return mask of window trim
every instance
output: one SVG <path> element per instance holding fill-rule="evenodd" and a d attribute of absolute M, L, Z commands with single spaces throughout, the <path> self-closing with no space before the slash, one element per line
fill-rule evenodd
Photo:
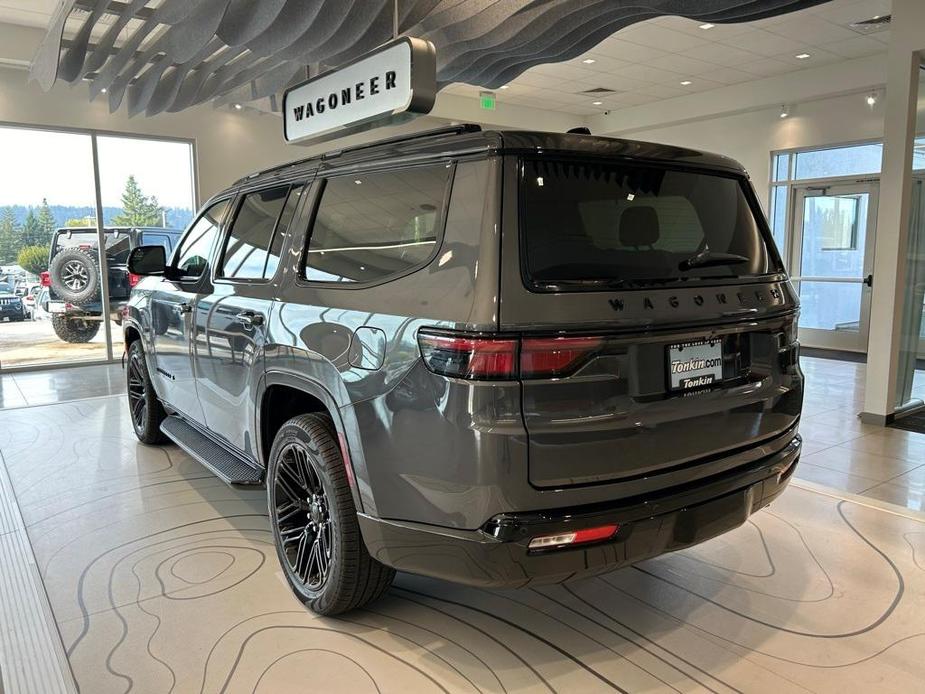
<path fill-rule="evenodd" d="M 435 242 L 433 252 L 422 261 L 399 272 L 365 282 L 336 282 L 306 279 L 306 271 L 309 248 L 316 220 L 328 181 L 348 177 L 354 172 L 339 171 L 334 175 L 319 176 L 315 181 L 316 186 L 303 243 L 296 275 L 296 285 L 304 288 L 355 290 L 373 287 L 398 280 L 419 271 L 433 262 L 442 248 L 458 163 L 456 158 L 434 160 L 402 166 L 392 166 L 363 171 L 364 174 L 377 173 L 386 173 L 433 166 L 437 164 L 442 164 L 449 169 L 440 212 L 434 227 Z"/>
<path fill-rule="evenodd" d="M 224 232 L 229 211 L 233 205 L 236 195 L 232 193 L 228 195 L 208 200 L 180 237 L 173 249 L 168 267 L 170 280 L 187 284 L 194 284 L 211 275 L 216 241 L 212 242 L 209 249 L 208 266 L 197 276 L 175 274 L 177 270 L 177 261 L 186 241 L 194 227 L 211 208 L 221 203 L 226 203 L 226 207 L 218 224 L 218 231 L 217 238 L 220 239 Z"/>
<path fill-rule="evenodd" d="M 269 251 L 264 261 L 263 271 L 264 276 L 257 278 L 240 278 L 223 275 L 225 259 L 233 228 L 247 195 L 258 193 L 276 188 L 287 188 L 284 202 L 275 220 L 270 238 L 269 250 L 275 238 L 279 228 L 279 223 L 293 189 L 300 188 L 307 191 L 308 181 L 291 181 L 287 182 L 278 182 L 274 185 L 261 186 L 238 192 L 233 205 L 234 209 L 233 217 L 229 218 L 222 233 L 221 244 L 212 276 L 213 283 L 226 284 L 268 284 L 274 281 L 280 271 L 282 263 L 278 263 L 274 274 L 270 276 L 265 276 L 269 255 Z M 301 199 L 293 215 L 293 223 L 298 217 L 299 208 L 304 203 Z"/>
<path fill-rule="evenodd" d="M 693 279 L 684 282 L 682 287 L 702 287 L 762 283 L 787 280 L 786 267 L 774 240 L 770 224 L 762 209 L 757 195 L 747 175 L 709 167 L 629 158 L 618 160 L 585 155 L 562 154 L 553 156 L 517 155 L 517 192 L 516 196 L 518 232 L 519 269 L 523 286 L 531 293 L 538 294 L 561 293 L 566 294 L 596 292 L 626 292 L 651 291 L 655 288 L 674 286 L 670 284 L 648 284 L 636 287 L 621 287 L 617 290 L 607 286 L 566 287 L 553 283 L 537 282 L 531 277 L 527 263 L 526 234 L 521 232 L 525 227 L 525 214 L 526 208 L 524 198 L 525 160 L 550 158 L 578 163 L 596 162 L 661 169 L 715 176 L 735 180 L 738 184 L 755 220 L 756 226 L 765 244 L 769 258 L 778 270 L 761 275 L 742 277 L 716 277 Z"/>

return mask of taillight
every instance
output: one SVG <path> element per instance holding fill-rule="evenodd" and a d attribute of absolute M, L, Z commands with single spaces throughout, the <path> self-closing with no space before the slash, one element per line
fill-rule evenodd
<path fill-rule="evenodd" d="M 424 329 L 417 334 L 424 362 L 432 372 L 447 376 L 476 380 L 493 379 L 552 378 L 570 375 L 599 353 L 605 341 L 600 337 L 564 337 L 522 338 L 514 336 L 490 336 L 434 332 Z"/>
<path fill-rule="evenodd" d="M 487 379 L 513 379 L 517 377 L 517 362 L 518 340 L 511 338 L 448 335 L 420 331 L 418 337 L 422 356 L 427 367 L 435 373 L 447 376 L 476 380 Z"/>
<path fill-rule="evenodd" d="M 142 279 L 141 275 L 134 274 L 132 273 L 128 273 L 128 282 L 130 287 L 134 287 Z"/>
<path fill-rule="evenodd" d="M 50 274 L 47 270 L 40 273 L 40 282 L 41 286 L 46 287 L 50 287 L 51 285 L 50 278 Z"/>
<path fill-rule="evenodd" d="M 609 539 L 616 534 L 620 526 L 616 524 L 606 525 L 550 535 L 539 536 L 531 539 L 528 546 L 530 550 L 550 549 L 602 541 Z"/>
<path fill-rule="evenodd" d="M 563 376 L 573 372 L 581 365 L 593 357 L 603 343 L 603 339 L 598 337 L 555 337 L 551 338 L 524 338 L 521 343 L 520 364 L 522 378 Z"/>

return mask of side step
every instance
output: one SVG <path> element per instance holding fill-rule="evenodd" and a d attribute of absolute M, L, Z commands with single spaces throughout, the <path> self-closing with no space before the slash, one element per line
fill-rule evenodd
<path fill-rule="evenodd" d="M 161 423 L 160 430 L 191 456 L 229 485 L 244 485 L 248 486 L 261 485 L 263 481 L 263 471 L 246 462 L 243 458 L 216 443 L 177 415 L 170 415 Z"/>

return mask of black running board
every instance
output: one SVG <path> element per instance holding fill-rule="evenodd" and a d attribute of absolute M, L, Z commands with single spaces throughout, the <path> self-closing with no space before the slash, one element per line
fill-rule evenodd
<path fill-rule="evenodd" d="M 196 460 L 229 485 L 238 486 L 258 486 L 263 484 L 263 471 L 253 466 L 241 457 L 215 442 L 177 415 L 170 415 L 162 421 L 160 428 L 162 432 Z"/>

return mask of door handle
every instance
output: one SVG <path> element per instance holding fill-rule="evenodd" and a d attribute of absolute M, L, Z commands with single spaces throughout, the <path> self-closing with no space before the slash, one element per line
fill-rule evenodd
<path fill-rule="evenodd" d="M 186 314 L 192 312 L 192 308 L 191 304 L 185 302 L 176 305 L 176 309 L 178 313 L 182 314 Z"/>
<path fill-rule="evenodd" d="M 235 322 L 243 326 L 247 330 L 252 330 L 254 327 L 262 325 L 264 321 L 264 315 L 250 311 L 243 311 L 235 316 Z"/>
<path fill-rule="evenodd" d="M 863 284 L 867 285 L 871 289 L 873 285 L 873 274 L 869 274 L 863 279 Z"/>

